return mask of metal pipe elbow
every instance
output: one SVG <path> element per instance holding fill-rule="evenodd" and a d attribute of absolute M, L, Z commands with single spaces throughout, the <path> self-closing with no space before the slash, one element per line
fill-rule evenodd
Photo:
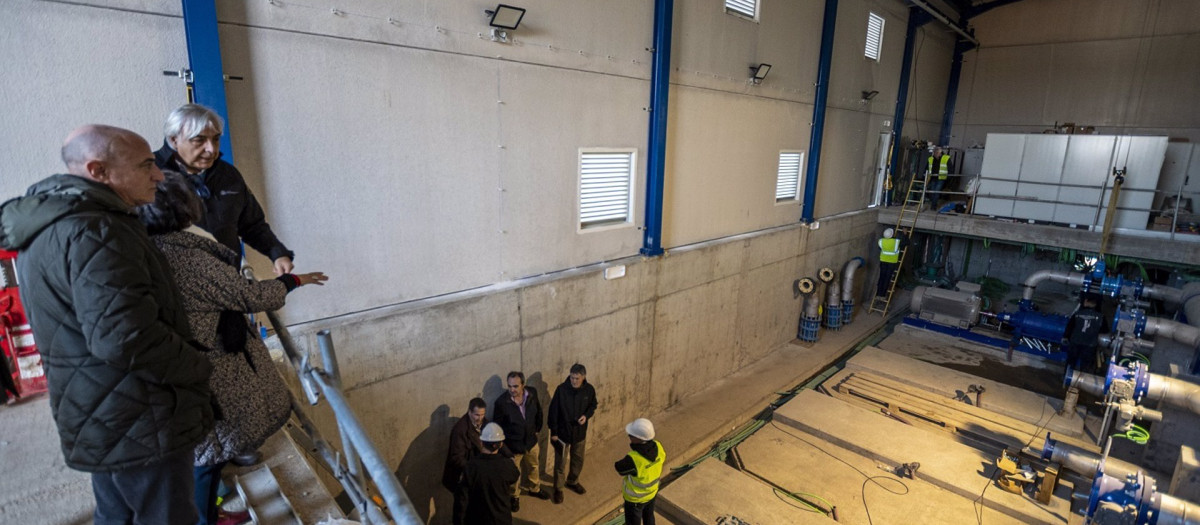
<path fill-rule="evenodd" d="M 841 300 L 845 303 L 853 301 L 853 293 L 856 270 L 865 264 L 865 260 L 861 257 L 853 257 L 844 265 L 842 279 Z"/>
<path fill-rule="evenodd" d="M 1022 300 L 1027 301 L 1032 300 L 1034 292 L 1038 284 L 1045 280 L 1049 280 L 1069 285 L 1082 286 L 1086 278 L 1085 274 L 1052 270 L 1040 270 L 1027 277 L 1023 284 Z"/>

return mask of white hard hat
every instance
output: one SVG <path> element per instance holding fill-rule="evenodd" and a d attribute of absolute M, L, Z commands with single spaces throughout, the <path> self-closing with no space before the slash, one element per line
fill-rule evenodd
<path fill-rule="evenodd" d="M 484 442 L 495 443 L 505 441 L 505 436 L 503 430 L 498 424 L 493 422 L 494 423 L 488 423 L 482 430 L 480 439 Z"/>
<path fill-rule="evenodd" d="M 894 230 L 892 228 L 888 228 L 884 230 L 883 235 L 886 238 L 892 238 L 894 234 Z"/>
<path fill-rule="evenodd" d="M 643 418 L 639 418 L 626 425 L 626 430 L 627 434 L 644 441 L 649 441 L 654 439 L 655 435 L 655 431 L 651 422 L 647 419 Z"/>

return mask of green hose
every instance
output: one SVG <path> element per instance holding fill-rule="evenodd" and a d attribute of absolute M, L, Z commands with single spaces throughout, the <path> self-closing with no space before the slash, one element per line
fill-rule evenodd
<path fill-rule="evenodd" d="M 802 510 L 828 515 L 830 512 L 824 510 L 811 504 L 799 497 L 800 495 L 809 496 L 823 502 L 832 510 L 833 505 L 823 498 L 814 494 L 801 492 L 787 492 L 773 487 L 773 491 L 778 495 L 783 495 L 788 497 L 792 500 L 806 507 Z"/>
<path fill-rule="evenodd" d="M 1127 432 L 1119 434 L 1114 434 L 1113 437 L 1124 438 L 1129 440 L 1139 445 L 1145 445 L 1148 441 L 1150 437 L 1149 431 L 1142 427 L 1136 424 L 1131 424 L 1131 428 Z"/>

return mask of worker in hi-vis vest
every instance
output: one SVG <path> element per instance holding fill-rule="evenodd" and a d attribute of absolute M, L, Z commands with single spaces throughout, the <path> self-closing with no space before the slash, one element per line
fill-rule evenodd
<path fill-rule="evenodd" d="M 626 432 L 629 437 L 631 451 L 623 458 L 615 464 L 615 469 L 623 478 L 624 517 L 626 525 L 655 525 L 654 505 L 665 460 L 665 452 L 661 444 L 654 440 L 655 432 L 652 424 L 648 419 L 640 418 L 626 425 Z"/>
<path fill-rule="evenodd" d="M 899 266 L 901 243 L 900 239 L 894 237 L 894 230 L 888 227 L 883 234 L 883 238 L 879 239 L 878 243 L 880 250 L 880 259 L 879 276 L 876 296 L 881 297 L 887 297 L 890 287 L 892 278 Z"/>
<path fill-rule="evenodd" d="M 926 176 L 927 194 L 930 200 L 932 209 L 936 210 L 941 196 L 941 192 L 947 181 L 950 170 L 950 155 L 944 153 L 941 147 L 938 146 L 934 148 L 932 155 L 928 158 Z"/>

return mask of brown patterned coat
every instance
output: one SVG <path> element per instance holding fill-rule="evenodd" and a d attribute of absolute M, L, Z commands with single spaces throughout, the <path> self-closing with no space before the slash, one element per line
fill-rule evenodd
<path fill-rule="evenodd" d="M 285 423 L 290 413 L 291 397 L 264 344 L 257 334 L 248 334 L 244 351 L 224 349 L 217 327 L 222 311 L 257 312 L 278 309 L 284 305 L 287 287 L 276 279 L 252 282 L 242 277 L 238 270 L 239 257 L 230 249 L 214 241 L 185 231 L 151 237 L 169 262 L 181 292 L 183 306 L 195 339 L 211 351 L 204 353 L 214 367 L 209 383 L 220 412 L 215 427 L 195 449 L 195 466 L 214 465 L 255 450 Z M 244 322 L 239 325 L 250 331 Z"/>

